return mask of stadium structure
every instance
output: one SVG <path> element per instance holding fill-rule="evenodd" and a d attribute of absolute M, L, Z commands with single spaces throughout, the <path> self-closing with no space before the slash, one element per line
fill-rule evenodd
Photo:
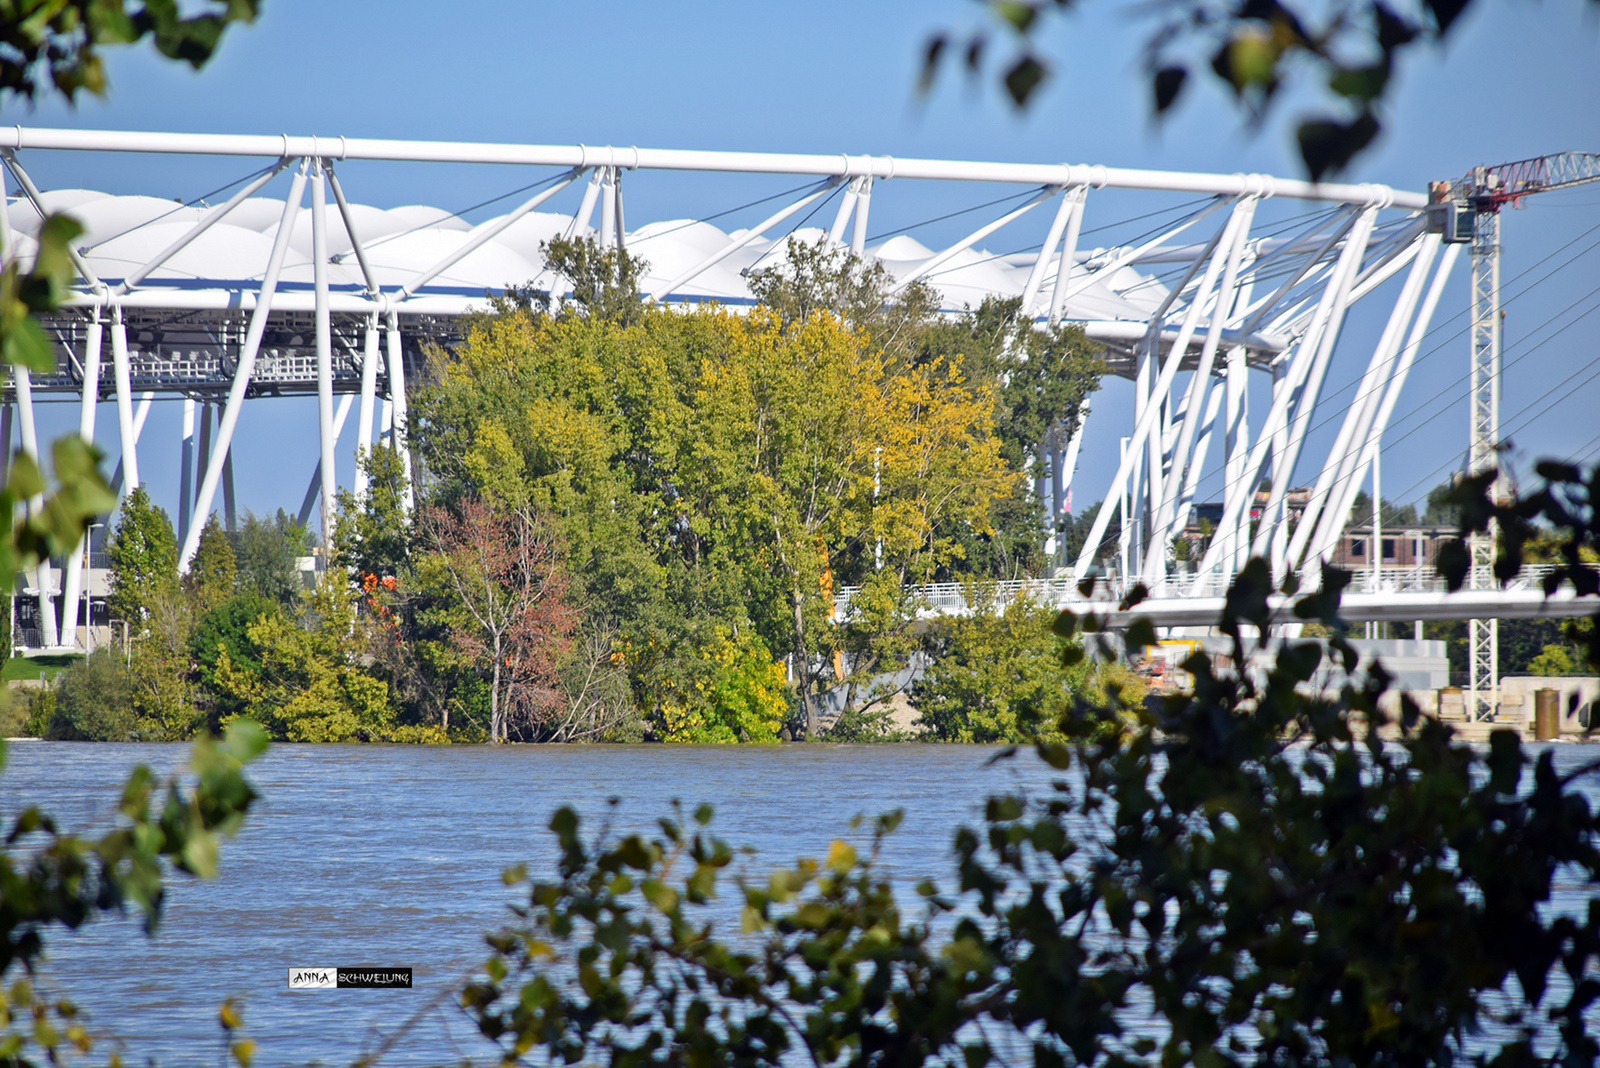
<path fill-rule="evenodd" d="M 320 433 L 303 458 L 313 476 L 302 520 L 320 505 L 324 534 L 336 492 L 336 448 L 362 450 L 387 437 L 406 460 L 407 385 L 419 372 L 425 342 L 449 342 L 489 294 L 519 283 L 563 300 L 565 281 L 548 271 L 541 246 L 553 237 L 591 237 L 644 259 L 641 295 L 666 305 L 750 305 L 749 272 L 785 264 L 790 240 L 831 245 L 884 265 L 898 287 L 924 282 L 952 314 L 992 296 L 1017 298 L 1033 320 L 1076 324 L 1104 347 L 1112 372 L 1134 382 L 1132 426 L 1098 426 L 1093 418 L 1040 459 L 1041 490 L 1059 507 L 1083 434 L 1115 434 L 1127 439 L 1096 526 L 1072 572 L 1081 579 L 1105 557 L 1120 575 L 1171 593 L 1217 591 L 1251 552 L 1267 554 L 1279 572 L 1310 568 L 1333 551 L 1460 250 L 1428 228 L 1426 195 L 1378 186 L 1065 164 L 1011 164 L 898 158 L 291 137 L 138 133 L 14 128 L 0 131 L 8 198 L 4 215 L 6 255 L 27 260 L 41 217 L 65 210 L 86 225 L 74 256 L 79 278 L 49 328 L 59 352 L 53 375 L 18 373 L 5 385 L 3 443 L 38 453 L 34 397 L 55 392 L 77 399 L 82 436 L 117 443 L 122 489 L 140 484 L 140 463 L 179 458 L 182 488 L 177 517 L 183 564 L 193 557 L 203 520 L 219 502 L 232 520 L 231 448 L 242 413 L 280 396 L 317 395 Z M 470 221 L 440 206 L 372 207 L 339 176 L 357 166 L 447 164 L 522 170 L 500 213 Z M 160 156 L 176 176 L 195 157 L 243 158 L 251 173 L 201 199 L 111 195 L 84 188 L 39 189 L 29 171 L 33 158 L 73 153 L 86 186 L 124 153 Z M 724 231 L 713 213 L 628 219 L 623 198 L 676 171 L 677 183 L 741 174 L 755 192 L 783 188 L 743 206 L 749 224 Z M 26 622 L 40 645 L 82 645 L 78 602 L 86 590 L 82 552 L 33 576 Z M 938 187 L 964 235 L 925 246 L 908 232 L 873 233 L 885 200 L 919 186 Z M 1222 471 L 1222 515 L 1203 561 L 1180 574 L 1169 557 L 1172 539 L 1189 524 L 1202 469 Z M 1335 359 L 1363 368 L 1354 399 L 1341 402 L 1337 440 L 1322 458 L 1305 454 L 1311 421 Z M 140 446 L 152 397 L 182 397 L 180 448 Z M 1284 494 L 1294 471 L 1317 471 L 1292 531 Z M 1377 340 L 1340 344 L 1348 314 L 1360 306 Z M 1105 534 L 1119 515 L 1120 537 L 1107 552 Z M 101 401 L 114 402 L 115 419 L 96 417 Z M 1268 402 L 1252 416 L 1251 387 Z M 285 440 L 283 462 L 300 446 Z"/>

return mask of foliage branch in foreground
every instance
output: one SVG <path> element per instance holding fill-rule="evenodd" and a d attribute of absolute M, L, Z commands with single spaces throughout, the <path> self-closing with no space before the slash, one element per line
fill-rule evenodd
<path fill-rule="evenodd" d="M 1600 905 L 1557 887 L 1592 887 L 1600 877 L 1600 820 L 1594 805 L 1596 764 L 1558 774 L 1550 749 L 1533 756 L 1507 731 L 1475 750 L 1390 687 L 1381 665 L 1360 672 L 1337 607 L 1347 575 L 1329 569 L 1321 591 L 1296 602 L 1297 617 L 1327 627 L 1329 643 L 1268 640 L 1270 572 L 1253 560 L 1230 589 L 1223 623 L 1235 665 L 1268 653 L 1265 670 L 1236 672 L 1200 653 L 1185 662 L 1195 688 L 1151 705 L 1127 740 L 1096 740 L 1096 711 L 1081 702 L 1060 724 L 1069 741 L 1040 741 L 1035 752 L 1055 773 L 1050 791 L 991 796 L 981 824 L 956 831 L 954 876 L 919 886 L 920 908 L 900 903 L 875 847 L 899 816 L 879 819 L 868 852 L 837 841 L 824 858 L 758 876 L 709 830 L 710 810 L 663 821 L 660 835 L 585 836 L 572 809 L 552 818 L 562 854 L 557 880 L 533 884 L 513 923 L 488 938 L 494 953 L 462 996 L 465 1009 L 511 1064 L 535 1050 L 570 1063 L 898 1064 L 927 1062 L 1071 1064 L 1498 1065 L 1594 1063 Z M 1575 492 L 1568 470 L 1546 470 L 1556 481 L 1535 511 L 1552 519 Z M 1326 654 L 1353 674 L 1335 691 L 1310 685 Z M 1573 544 L 1593 544 L 1592 513 L 1579 512 L 1567 531 Z M 1068 613 L 1057 630 L 1073 636 L 1081 624 Z"/>
<path fill-rule="evenodd" d="M 1198 78 L 1211 78 L 1227 90 L 1255 126 L 1263 122 L 1274 104 L 1293 95 L 1293 87 L 1310 85 L 1319 110 L 1301 119 L 1294 128 L 1305 171 L 1314 181 L 1339 172 L 1372 144 L 1382 129 L 1381 113 L 1406 59 L 1452 40 L 1473 0 L 1418 0 L 1409 4 L 1382 0 L 1333 0 L 1327 3 L 1305 3 L 1298 0 L 1157 0 L 1125 6 L 1125 13 L 1145 22 L 1142 62 L 1155 115 L 1164 118 Z M 926 92 L 950 53 L 959 50 L 969 74 L 983 72 L 997 34 L 1012 45 L 999 76 L 1002 88 L 1018 109 L 1027 106 L 1050 77 L 1053 63 L 1042 41 L 1052 24 L 1081 5 L 1077 0 L 981 0 L 989 17 L 985 25 L 964 37 L 941 31 L 927 39 L 920 82 Z"/>

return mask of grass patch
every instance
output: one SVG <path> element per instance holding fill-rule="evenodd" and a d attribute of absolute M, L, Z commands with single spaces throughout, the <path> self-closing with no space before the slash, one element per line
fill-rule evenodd
<path fill-rule="evenodd" d="M 7 660 L 0 672 L 0 679 L 6 682 L 23 680 L 36 681 L 42 674 L 46 680 L 53 680 L 57 674 L 83 659 L 82 654 L 57 654 L 31 657 L 13 657 Z"/>

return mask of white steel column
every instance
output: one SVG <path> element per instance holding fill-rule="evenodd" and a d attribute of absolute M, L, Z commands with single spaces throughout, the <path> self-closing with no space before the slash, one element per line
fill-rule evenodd
<path fill-rule="evenodd" d="M 1471 291 L 1472 295 L 1469 446 L 1466 471 L 1473 475 L 1498 468 L 1499 409 L 1501 349 L 1501 324 L 1499 320 L 1499 209 L 1474 211 L 1473 224 Z M 1498 643 L 1498 618 L 1468 620 L 1469 674 L 1468 714 L 1475 720 L 1491 720 L 1499 710 Z M 1470 557 L 1469 589 L 1493 589 L 1492 569 L 1498 535 L 1497 524 L 1491 522 L 1488 529 L 1467 539 Z M 1503 477 L 1497 476 L 1490 489 L 1491 498 L 1499 499 L 1503 492 Z"/>
<path fill-rule="evenodd" d="M 1362 476 L 1356 465 L 1385 393 L 1385 386 L 1394 373 L 1396 358 L 1413 317 L 1440 241 L 1432 234 L 1420 246 L 1408 276 L 1353 399 L 1289 546 L 1288 558 L 1291 565 L 1303 562 L 1309 569 L 1323 558 L 1326 545 L 1337 544 L 1337 532 L 1343 528 L 1349 508 L 1341 511 L 1338 506 L 1345 498 L 1345 487 L 1360 483 Z"/>
<path fill-rule="evenodd" d="M 234 533 L 237 529 L 237 517 L 235 489 L 231 447 L 223 455 L 221 465 L 225 524 L 227 532 Z"/>
<path fill-rule="evenodd" d="M 87 329 L 83 361 L 83 380 L 79 426 L 80 440 L 92 445 L 94 438 L 95 418 L 98 401 L 98 383 L 103 337 L 103 324 L 97 305 Z M 76 642 L 78 603 L 82 591 L 84 558 L 88 535 L 87 530 L 73 552 L 64 562 L 64 577 L 60 632 L 62 645 L 70 645 Z"/>
<path fill-rule="evenodd" d="M 1349 235 L 1308 330 L 1301 344 L 1312 346 L 1316 355 L 1303 380 L 1286 383 L 1288 398 L 1294 406 L 1294 415 L 1283 444 L 1282 455 L 1275 457 L 1271 491 L 1262 529 L 1257 535 L 1252 549 L 1259 554 L 1267 553 L 1270 546 L 1274 575 L 1281 572 L 1287 555 L 1286 524 L 1269 514 L 1285 507 L 1290 481 L 1347 308 L 1349 292 L 1365 251 L 1377 210 L 1375 205 L 1364 210 Z"/>
<path fill-rule="evenodd" d="M 364 499 L 368 484 L 367 465 L 372 443 L 372 421 L 376 389 L 376 382 L 379 359 L 379 328 L 376 314 L 369 317 L 364 336 L 360 398 L 356 442 L 356 467 L 354 479 L 354 491 L 356 499 L 360 501 Z"/>
<path fill-rule="evenodd" d="M 204 480 L 211 455 L 211 446 L 214 404 L 208 400 L 199 403 L 199 425 L 196 463 L 193 482 L 185 487 L 184 492 L 197 500 L 200 488 Z M 192 526 L 204 527 L 211 515 L 197 511 L 192 504 Z"/>
<path fill-rule="evenodd" d="M 131 381 L 126 329 L 121 306 L 113 305 L 112 342 L 119 433 L 125 489 L 130 492 L 139 485 L 136 439 L 133 422 Z"/>
<path fill-rule="evenodd" d="M 222 458 L 227 456 L 269 316 L 272 301 L 306 183 L 308 162 L 303 160 L 295 172 L 254 309 L 249 323 L 238 366 L 217 431 L 216 440 L 197 499 L 196 516 L 209 516 L 223 471 Z M 180 570 L 186 572 L 196 550 L 202 522 L 193 524 L 180 552 Z"/>
<path fill-rule="evenodd" d="M 830 247 L 836 247 L 842 244 L 844 231 L 859 198 L 862 184 L 865 179 L 859 176 L 850 180 L 836 213 L 827 241 Z"/>
<path fill-rule="evenodd" d="M 1057 324 L 1064 313 L 1074 267 L 1082 224 L 1087 191 L 1086 187 L 1077 187 L 1066 192 L 1066 198 L 1075 201 L 1075 207 L 1068 221 L 1057 262 L 1057 268 L 1050 302 L 1049 321 L 1051 325 Z"/>
<path fill-rule="evenodd" d="M 325 484 L 323 462 L 319 459 L 310 480 L 299 511 L 297 515 L 297 522 L 302 526 L 306 525 L 312 510 L 316 507 Z M 335 441 L 341 436 L 355 397 L 350 394 L 343 394 L 340 400 L 339 406 L 333 420 L 332 435 Z M 325 544 L 332 544 L 330 535 L 325 535 L 328 539 Z"/>
<path fill-rule="evenodd" d="M 397 313 L 391 311 L 388 316 L 387 331 L 387 346 L 389 381 L 389 399 L 392 423 L 391 444 L 401 462 L 403 483 L 403 510 L 409 518 L 414 507 L 413 470 L 408 438 L 408 410 L 400 330 Z"/>
<path fill-rule="evenodd" d="M 766 230 L 795 214 L 814 201 L 830 192 L 838 183 L 839 179 L 831 179 L 816 186 L 809 194 L 769 217 L 723 247 L 702 259 L 691 268 L 649 295 L 648 301 L 659 302 L 676 290 L 748 244 L 763 236 Z"/>
<path fill-rule="evenodd" d="M 312 194 L 312 230 L 319 441 L 321 484 L 321 536 L 324 547 L 332 545 L 334 518 L 336 503 L 335 433 L 333 427 L 331 320 L 328 298 L 326 214 L 326 186 L 321 159 L 312 160 L 311 190 Z"/>
<path fill-rule="evenodd" d="M 858 257 L 863 256 L 867 237 L 868 219 L 874 178 L 866 176 L 860 189 L 855 209 L 850 248 L 852 253 Z"/>
<path fill-rule="evenodd" d="M 601 212 L 601 221 L 598 242 L 602 249 L 608 247 L 614 242 L 617 228 L 616 211 L 616 195 L 617 173 L 614 167 L 606 167 L 601 170 L 603 175 L 600 204 Z"/>
<path fill-rule="evenodd" d="M 36 425 L 33 405 L 30 373 L 26 367 L 14 364 L 13 371 L 17 402 L 21 450 L 41 468 Z M 50 559 L 46 556 L 38 562 L 34 574 L 34 586 L 37 591 L 38 618 L 40 629 L 40 646 L 48 648 L 60 645 L 55 605 L 52 595 L 52 571 Z M 43 506 L 43 494 L 28 499 L 27 506 L 29 515 L 37 515 Z"/>
<path fill-rule="evenodd" d="M 1160 494 L 1148 544 L 1146 574 L 1152 579 L 1164 577 L 1167 551 L 1176 532 L 1172 527 L 1185 483 L 1198 423 L 1211 421 L 1201 415 L 1212 383 L 1212 372 L 1223 331 L 1233 311 L 1239 270 L 1257 202 L 1254 197 L 1245 197 L 1237 204 L 1227 223 L 1216 255 L 1225 257 L 1221 280 L 1211 304 L 1208 330 L 1196 369 L 1192 372 L 1181 411 L 1178 435 Z M 1186 317 L 1178 340 L 1186 349 L 1188 338 L 1195 327 L 1200 307 L 1214 279 L 1217 263 L 1214 256 Z"/>
<path fill-rule="evenodd" d="M 1033 308 L 1047 273 L 1052 258 L 1070 217 L 1078 211 L 1082 203 L 1081 186 L 1065 191 L 1061 204 L 1052 220 L 1023 290 L 1020 314 L 1023 318 L 1032 318 Z"/>
<path fill-rule="evenodd" d="M 178 536 L 180 543 L 187 537 L 188 530 L 193 520 L 193 504 L 192 489 L 194 477 L 196 418 L 196 400 L 187 394 L 183 399 L 180 447 L 180 479 Z"/>
<path fill-rule="evenodd" d="M 1060 187 L 1051 187 L 1042 190 L 1017 208 L 980 228 L 925 261 L 891 288 L 891 293 L 897 293 L 936 270 L 951 258 L 1030 211 L 1039 204 L 1061 192 Z"/>

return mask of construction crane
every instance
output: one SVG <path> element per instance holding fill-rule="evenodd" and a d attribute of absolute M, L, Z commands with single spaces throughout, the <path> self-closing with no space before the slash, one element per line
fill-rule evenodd
<path fill-rule="evenodd" d="M 1448 243 L 1471 244 L 1471 358 L 1469 473 L 1496 466 L 1495 449 L 1499 441 L 1501 326 L 1499 283 L 1500 233 L 1499 211 L 1508 204 L 1518 206 L 1525 197 L 1600 180 L 1600 154 L 1571 151 L 1492 166 L 1479 166 L 1458 181 L 1434 183 L 1430 190 L 1433 200 L 1427 211 L 1428 228 Z M 1469 674 L 1468 717 L 1477 720 L 1491 720 L 1499 710 L 1498 619 L 1468 621 Z M 1496 531 L 1492 528 L 1469 540 L 1471 588 L 1490 587 Z M 1503 482 L 1495 482 L 1495 497 L 1504 496 Z"/>

